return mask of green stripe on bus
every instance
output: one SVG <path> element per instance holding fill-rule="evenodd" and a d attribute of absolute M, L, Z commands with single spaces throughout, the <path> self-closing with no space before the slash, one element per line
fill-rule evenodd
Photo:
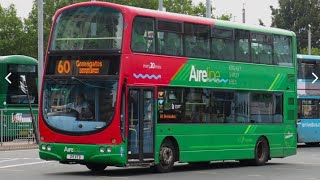
<path fill-rule="evenodd" d="M 274 80 L 268 90 L 269 91 L 271 91 L 273 88 L 275 84 L 278 80 L 280 76 L 280 74 L 277 74 L 276 78 Z"/>
<path fill-rule="evenodd" d="M 251 125 L 249 125 L 246 130 L 244 134 L 247 134 L 249 131 L 251 127 Z"/>

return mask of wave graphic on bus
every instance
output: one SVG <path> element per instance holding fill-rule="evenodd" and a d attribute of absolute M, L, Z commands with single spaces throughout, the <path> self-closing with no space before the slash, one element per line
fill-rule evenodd
<path fill-rule="evenodd" d="M 213 78 L 209 79 L 208 77 L 207 81 L 210 82 L 217 82 L 215 83 L 219 82 L 218 83 L 224 82 L 222 83 L 227 83 L 228 81 L 228 79 L 224 79 L 216 78 L 218 79 Z"/>
<path fill-rule="evenodd" d="M 148 78 L 149 79 L 155 79 L 156 80 L 161 79 L 161 75 L 157 75 L 151 74 L 153 75 L 145 74 L 146 75 L 141 74 L 141 73 L 137 75 L 138 74 L 133 73 L 133 76 L 137 79 L 141 78 L 144 79 Z"/>

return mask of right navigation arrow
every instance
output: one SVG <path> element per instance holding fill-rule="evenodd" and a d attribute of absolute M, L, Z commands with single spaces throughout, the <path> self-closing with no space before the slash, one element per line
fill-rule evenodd
<path fill-rule="evenodd" d="M 312 71 L 312 75 L 317 79 L 313 80 L 312 84 L 318 80 L 318 78 Z"/>

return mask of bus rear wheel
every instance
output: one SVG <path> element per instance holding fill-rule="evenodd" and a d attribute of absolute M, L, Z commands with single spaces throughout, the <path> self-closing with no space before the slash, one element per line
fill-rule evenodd
<path fill-rule="evenodd" d="M 174 163 L 175 159 L 175 150 L 173 145 L 171 141 L 167 140 L 161 144 L 159 155 L 159 164 L 155 165 L 155 168 L 157 172 L 164 173 L 170 172 L 173 168 Z"/>
<path fill-rule="evenodd" d="M 86 167 L 92 171 L 95 172 L 103 171 L 107 166 L 108 165 L 101 164 L 89 163 L 91 164 L 86 164 Z"/>
<path fill-rule="evenodd" d="M 269 155 L 270 151 L 268 143 L 266 139 L 262 137 L 260 137 L 256 143 L 255 150 L 255 157 L 250 163 L 251 165 L 260 166 L 265 165 L 265 164 L 268 160 L 269 159 Z"/>

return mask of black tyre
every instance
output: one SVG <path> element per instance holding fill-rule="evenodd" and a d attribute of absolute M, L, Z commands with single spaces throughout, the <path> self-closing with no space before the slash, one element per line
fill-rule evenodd
<path fill-rule="evenodd" d="M 305 143 L 306 145 L 311 146 L 315 146 L 319 145 L 319 142 L 312 142 L 310 143 Z"/>
<path fill-rule="evenodd" d="M 161 145 L 159 155 L 159 164 L 155 165 L 155 169 L 157 172 L 164 173 L 170 172 L 173 168 L 173 167 L 175 160 L 175 150 L 173 145 L 172 142 L 167 140 L 168 141 L 164 141 Z"/>
<path fill-rule="evenodd" d="M 268 143 L 266 139 L 262 137 L 260 137 L 256 143 L 255 150 L 255 157 L 250 164 L 253 165 L 257 166 L 261 166 L 265 164 L 269 159 L 269 155 L 270 151 Z"/>
<path fill-rule="evenodd" d="M 107 166 L 108 165 L 100 164 L 86 164 L 86 167 L 92 171 L 95 172 L 103 171 Z"/>

